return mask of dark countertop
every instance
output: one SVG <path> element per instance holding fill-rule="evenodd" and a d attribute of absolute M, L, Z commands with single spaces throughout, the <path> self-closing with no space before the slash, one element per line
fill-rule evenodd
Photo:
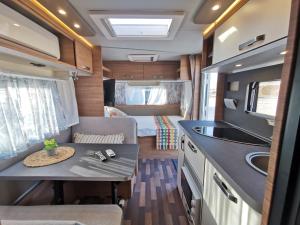
<path fill-rule="evenodd" d="M 138 159 L 138 154 L 139 150 L 138 145 L 134 144 L 81 144 L 67 143 L 62 146 L 69 146 L 75 148 L 75 154 L 70 158 L 59 163 L 47 166 L 33 168 L 27 167 L 23 164 L 23 160 L 0 172 L 0 180 L 61 180 L 84 181 L 127 181 L 131 179 L 134 173 Z M 116 158 L 108 158 L 108 160 L 104 162 L 91 156 L 87 156 L 87 151 L 97 151 L 101 150 L 104 154 L 105 149 L 110 149 L 114 150 L 116 154 Z"/>
<path fill-rule="evenodd" d="M 193 131 L 192 128 L 196 126 L 206 126 L 204 125 L 223 127 L 229 127 L 226 123 L 221 122 L 199 121 L 179 121 L 179 123 L 184 130 L 185 133 L 203 153 L 207 158 L 215 167 L 226 180 L 242 198 L 247 203 L 255 210 L 261 213 L 264 194 L 266 177 L 255 170 L 248 165 L 245 159 L 246 155 L 251 152 L 269 152 L 269 148 L 265 147 L 243 144 L 222 140 L 200 135 Z"/>

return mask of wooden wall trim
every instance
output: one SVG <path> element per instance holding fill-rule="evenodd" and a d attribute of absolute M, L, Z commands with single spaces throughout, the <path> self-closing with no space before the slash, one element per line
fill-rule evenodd
<path fill-rule="evenodd" d="M 115 107 L 121 110 L 130 115 L 135 116 L 144 116 L 163 115 L 180 115 L 180 104 L 169 104 L 165 105 L 118 105 Z"/>
<path fill-rule="evenodd" d="M 224 103 L 225 85 L 225 78 L 226 74 L 221 74 L 221 72 L 218 76 L 217 84 L 216 99 L 215 116 L 215 120 L 217 120 L 219 121 L 224 119 Z"/>
<path fill-rule="evenodd" d="M 200 106 L 200 102 L 201 84 L 201 78 L 202 60 L 202 55 L 200 54 L 198 55 L 196 55 L 196 65 L 197 63 L 196 70 L 194 80 L 194 85 L 193 101 L 193 105 L 192 116 L 193 120 L 195 120 L 199 119 Z"/>
<path fill-rule="evenodd" d="M 102 62 L 101 47 L 97 46 L 92 49 L 93 61 L 93 67 L 94 75 L 87 77 L 80 77 L 75 83 L 75 87 L 78 106 L 79 116 L 97 116 L 101 117 L 104 116 L 104 106 L 103 83 L 103 73 Z"/>
<path fill-rule="evenodd" d="M 268 174 L 266 182 L 266 186 L 264 199 L 262 213 L 262 225 L 269 225 L 269 219 L 272 202 L 272 198 L 274 185 L 276 178 L 278 163 L 280 156 L 282 141 L 283 140 L 284 128 L 286 123 L 288 107 L 289 107 L 289 100 L 292 83 L 294 76 L 294 72 L 296 56 L 297 42 L 300 36 L 299 32 L 300 28 L 300 0 L 292 0 L 291 14 L 290 19 L 289 32 L 288 36 L 287 49 L 288 53 L 285 57 L 285 62 L 283 68 L 281 79 L 281 85 L 276 116 L 275 121 L 275 126 L 273 132 L 273 140 L 272 145 L 270 151 L 270 158 L 268 170 Z"/>

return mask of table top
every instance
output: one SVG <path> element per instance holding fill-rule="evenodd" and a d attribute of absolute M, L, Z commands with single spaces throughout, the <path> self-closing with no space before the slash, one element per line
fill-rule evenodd
<path fill-rule="evenodd" d="M 62 162 L 44 167 L 31 168 L 24 165 L 23 160 L 0 172 L 0 180 L 61 180 L 84 181 L 127 181 L 131 179 L 134 174 L 138 159 L 138 153 L 139 149 L 137 144 L 82 144 L 66 143 L 61 146 L 70 146 L 76 149 L 74 156 Z M 103 154 L 106 149 L 112 149 L 116 154 L 115 158 L 108 158 L 108 160 L 104 162 L 87 154 L 88 151 L 97 151 L 101 150 Z"/>

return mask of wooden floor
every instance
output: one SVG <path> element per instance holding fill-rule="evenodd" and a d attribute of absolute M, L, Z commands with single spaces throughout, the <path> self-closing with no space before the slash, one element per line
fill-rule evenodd
<path fill-rule="evenodd" d="M 176 181 L 176 173 L 175 168 L 171 159 L 144 159 L 139 160 L 139 170 L 136 184 L 133 196 L 127 203 L 124 210 L 124 225 L 186 225 L 187 221 L 185 216 L 184 211 L 177 188 Z"/>

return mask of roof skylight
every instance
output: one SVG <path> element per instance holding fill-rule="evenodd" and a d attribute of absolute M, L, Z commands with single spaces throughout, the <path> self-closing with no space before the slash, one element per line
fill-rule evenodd
<path fill-rule="evenodd" d="M 120 37 L 137 37 L 142 36 L 140 37 L 149 36 L 154 36 L 167 37 L 173 20 L 171 19 L 167 19 L 145 18 L 109 18 L 108 21 L 115 36 Z"/>

